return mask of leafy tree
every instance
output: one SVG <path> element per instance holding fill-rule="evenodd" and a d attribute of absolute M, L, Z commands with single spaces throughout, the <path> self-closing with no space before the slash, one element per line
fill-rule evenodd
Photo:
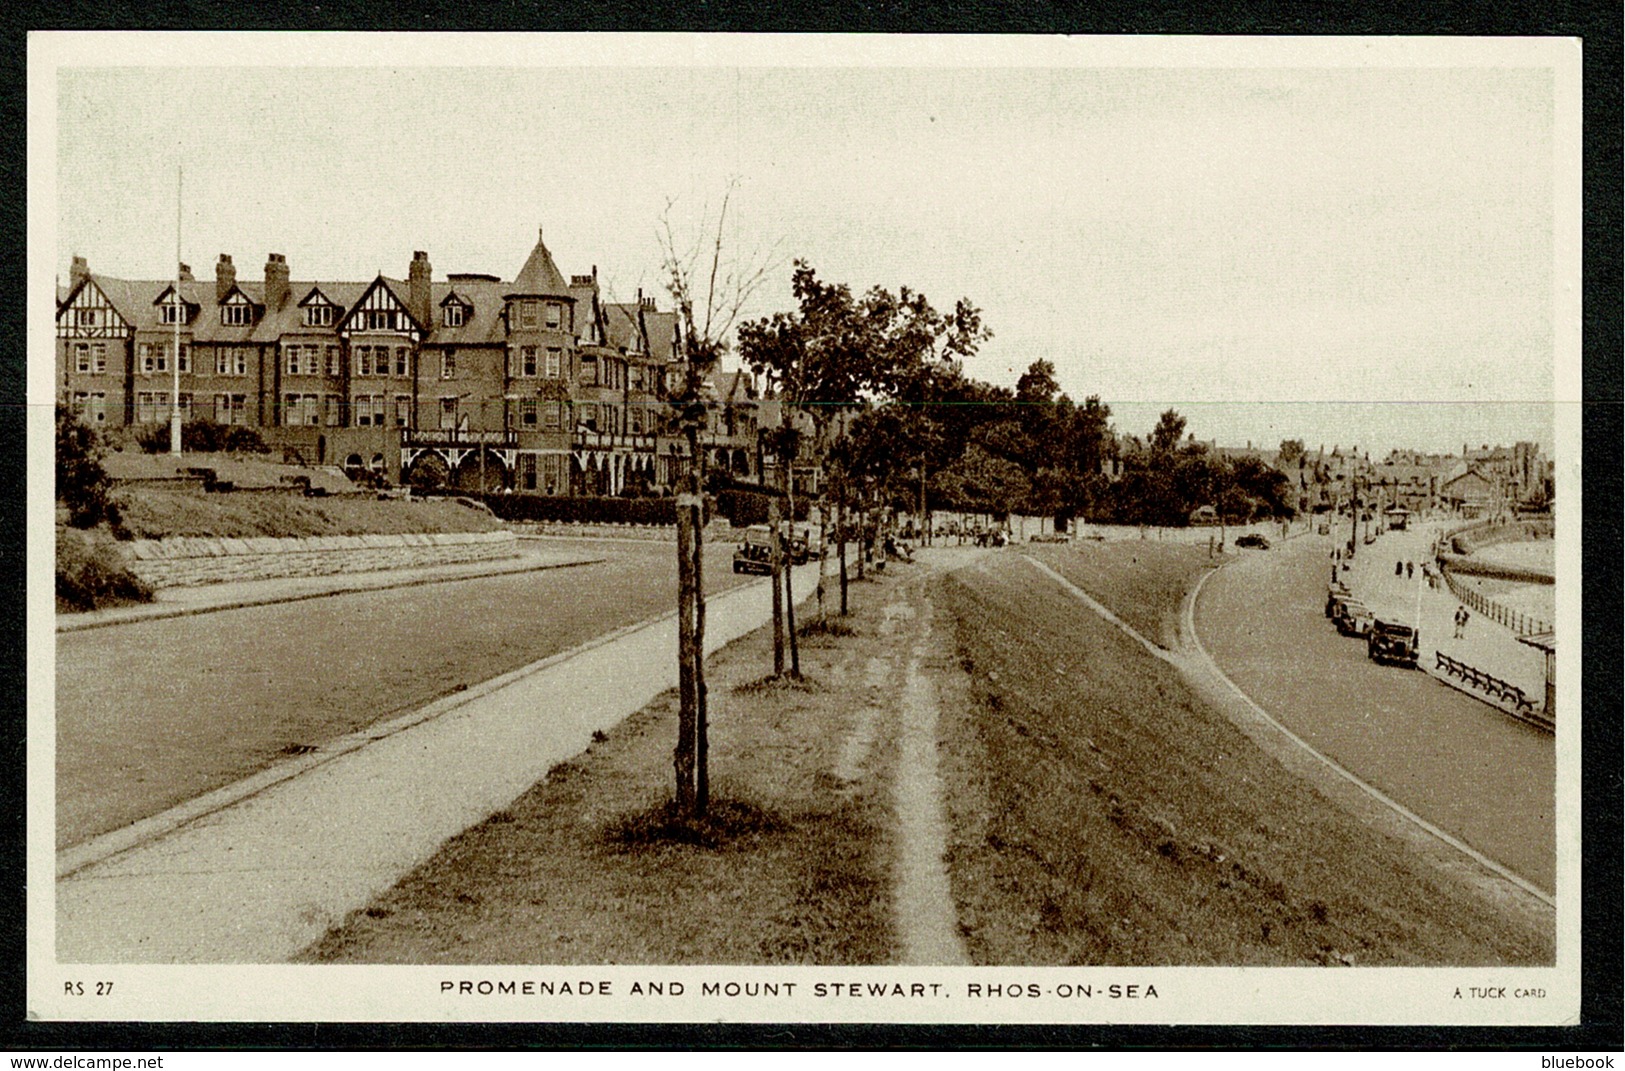
<path fill-rule="evenodd" d="M 1150 446 L 1153 454 L 1170 454 L 1178 447 L 1183 438 L 1187 421 L 1172 408 L 1162 413 L 1156 426 L 1151 433 Z"/>
<path fill-rule="evenodd" d="M 971 430 L 970 441 L 993 455 L 1015 463 L 1030 471 L 1037 467 L 1039 456 L 1038 440 L 1023 423 L 1015 420 L 1002 420 L 981 425 Z"/>
<path fill-rule="evenodd" d="M 1031 484 L 1025 472 L 1015 463 L 991 454 L 973 443 L 958 460 L 937 474 L 931 483 L 936 496 L 946 505 L 963 511 L 1005 515 L 1023 505 L 1031 495 Z"/>
<path fill-rule="evenodd" d="M 1282 440 L 1278 451 L 1279 463 L 1289 465 L 1293 462 L 1302 460 L 1305 454 L 1305 447 L 1302 439 Z"/>
<path fill-rule="evenodd" d="M 1055 377 L 1055 367 L 1051 361 L 1040 359 L 1033 362 L 1019 378 L 1016 387 L 1016 402 L 1024 406 L 1038 406 L 1047 408 L 1052 405 L 1060 387 Z"/>

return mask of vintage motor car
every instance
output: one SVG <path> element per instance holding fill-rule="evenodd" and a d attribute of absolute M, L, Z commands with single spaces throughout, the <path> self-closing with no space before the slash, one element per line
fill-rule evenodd
<path fill-rule="evenodd" d="M 745 530 L 743 541 L 733 555 L 732 569 L 737 574 L 753 574 L 768 575 L 772 573 L 771 529 L 766 525 L 752 525 Z"/>
<path fill-rule="evenodd" d="M 1342 597 L 1335 603 L 1333 615 L 1333 621 L 1340 633 L 1349 636 L 1366 636 L 1370 631 L 1374 617 L 1372 611 L 1362 602 L 1351 597 Z"/>
<path fill-rule="evenodd" d="M 1333 581 L 1328 584 L 1326 601 L 1324 611 L 1326 617 L 1330 618 L 1334 615 L 1337 599 L 1350 597 L 1349 589 L 1341 581 Z"/>
<path fill-rule="evenodd" d="M 1387 662 L 1415 667 L 1418 661 L 1419 643 L 1419 630 L 1409 623 L 1392 617 L 1375 617 L 1372 623 L 1367 638 L 1367 652 L 1370 659 L 1379 663 Z"/>
<path fill-rule="evenodd" d="M 798 524 L 790 527 L 787 533 L 785 551 L 792 564 L 797 565 L 805 564 L 814 556 L 813 547 L 815 536 L 810 526 Z"/>

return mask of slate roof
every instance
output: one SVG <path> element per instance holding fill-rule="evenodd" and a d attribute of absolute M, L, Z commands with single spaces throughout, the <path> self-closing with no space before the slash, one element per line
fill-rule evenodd
<path fill-rule="evenodd" d="M 504 295 L 510 291 L 510 285 L 497 281 L 472 279 L 464 277 L 453 283 L 432 283 L 431 288 L 431 303 L 435 319 L 425 343 L 436 345 L 503 345 L 506 339 L 503 315 L 505 307 Z M 461 327 L 448 327 L 443 324 L 441 304 L 453 292 L 474 308 Z"/>
<path fill-rule="evenodd" d="M 1369 477 L 1376 482 L 1389 481 L 1403 485 L 1415 483 L 1426 485 L 1435 474 L 1435 470 L 1431 466 L 1407 464 L 1380 464 L 1372 467 Z"/>
<path fill-rule="evenodd" d="M 279 336 L 298 334 L 336 336 L 337 326 L 344 314 L 360 299 L 371 283 L 320 281 L 290 281 L 288 302 L 280 309 L 266 309 L 254 337 L 255 342 L 274 342 Z M 327 327 L 306 326 L 304 322 L 304 308 L 300 304 L 314 290 L 319 290 L 336 308 L 333 325 Z"/>
<path fill-rule="evenodd" d="M 594 317 L 602 318 L 604 311 L 599 301 L 599 292 L 596 285 L 573 285 L 569 287 L 570 294 L 575 300 L 575 315 L 576 335 L 579 342 L 584 345 L 594 345 L 600 342 L 593 328 Z M 609 344 L 606 340 L 603 344 Z"/>
<path fill-rule="evenodd" d="M 455 279 L 431 283 L 431 322 L 425 325 L 425 345 L 501 345 L 506 343 L 504 312 L 508 295 L 558 297 L 576 302 L 578 335 L 589 340 L 591 318 L 595 313 L 613 321 L 610 311 L 619 308 L 619 336 L 605 324 L 608 345 L 626 345 L 631 342 L 637 306 L 606 306 L 598 301 L 596 287 L 568 285 L 540 237 L 518 276 L 511 283 L 481 273 L 458 273 Z M 259 307 L 257 323 L 242 326 L 220 324 L 215 279 L 201 278 L 181 282 L 181 297 L 198 308 L 187 328 L 195 343 L 273 343 L 285 336 L 335 336 L 343 318 L 375 283 L 383 284 L 403 308 L 410 310 L 410 282 L 382 275 L 366 281 L 290 280 L 288 298 L 281 308 L 264 307 L 264 281 L 240 281 L 235 287 Z M 158 332 L 172 329 L 161 321 L 161 306 L 153 303 L 174 284 L 173 280 L 129 280 L 92 273 L 88 279 L 102 291 L 119 315 L 138 332 Z M 644 310 L 654 356 L 662 360 L 672 360 L 675 314 Z M 330 327 L 306 326 L 301 303 L 316 289 L 338 308 Z M 461 327 L 444 327 L 441 303 L 454 292 L 474 309 Z M 77 288 L 58 285 L 59 313 L 77 293 Z"/>
<path fill-rule="evenodd" d="M 751 376 L 744 370 L 714 372 L 710 377 L 710 382 L 720 400 L 730 404 L 738 404 L 755 400 L 754 384 Z"/>
<path fill-rule="evenodd" d="M 674 341 L 677 322 L 677 312 L 643 308 L 641 312 L 643 330 L 647 332 L 647 352 L 656 360 L 666 362 L 678 359 Z M 603 306 L 606 318 L 607 344 L 613 347 L 638 350 L 646 348 L 641 344 L 636 344 L 640 309 L 637 303 L 608 303 Z"/>

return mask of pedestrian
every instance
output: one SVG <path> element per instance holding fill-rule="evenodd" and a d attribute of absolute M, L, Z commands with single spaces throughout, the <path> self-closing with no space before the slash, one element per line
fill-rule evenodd
<path fill-rule="evenodd" d="M 1414 578 L 1414 562 L 1406 561 L 1405 574 L 1408 580 Z"/>
<path fill-rule="evenodd" d="M 1468 620 L 1468 612 L 1464 605 L 1458 605 L 1458 609 L 1455 613 L 1454 618 L 1455 629 L 1454 634 L 1454 638 L 1463 638 L 1463 632 Z"/>
<path fill-rule="evenodd" d="M 1396 560 L 1396 566 L 1395 573 L 1396 577 L 1403 576 L 1404 572 L 1404 566 L 1402 561 Z"/>

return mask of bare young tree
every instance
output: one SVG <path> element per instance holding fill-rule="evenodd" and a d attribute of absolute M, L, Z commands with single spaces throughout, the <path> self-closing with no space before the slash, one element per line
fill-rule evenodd
<path fill-rule="evenodd" d="M 737 182 L 729 183 L 712 226 L 706 211 L 691 243 L 682 244 L 672 221 L 673 201 L 668 201 L 657 232 L 666 287 L 675 304 L 681 337 L 682 381 L 668 399 L 686 447 L 676 495 L 678 560 L 679 722 L 674 758 L 677 810 L 683 818 L 704 816 L 709 802 L 706 690 L 704 674 L 705 608 L 703 589 L 704 470 L 705 454 L 700 433 L 707 425 L 706 381 L 719 367 L 731 333 L 743 310 L 774 268 L 770 254 L 741 260 L 724 254 L 728 210 Z"/>

